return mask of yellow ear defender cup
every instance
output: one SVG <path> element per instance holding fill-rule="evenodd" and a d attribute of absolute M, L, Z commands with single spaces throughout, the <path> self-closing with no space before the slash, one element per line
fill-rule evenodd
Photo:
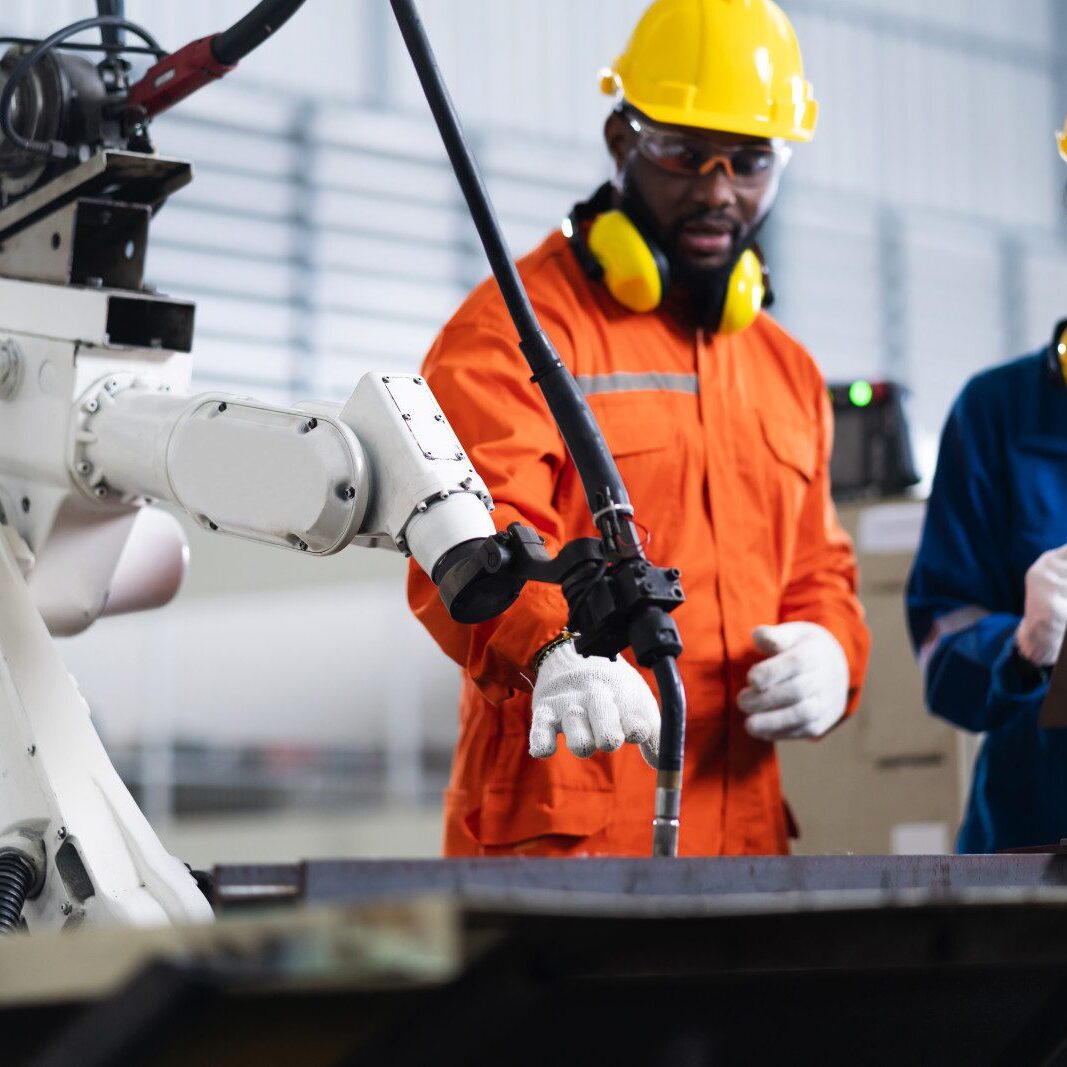
<path fill-rule="evenodd" d="M 755 321 L 766 301 L 766 286 L 764 274 L 764 266 L 759 257 L 752 249 L 746 249 L 741 255 L 730 276 L 722 315 L 717 333 L 732 334 L 743 331 Z"/>
<path fill-rule="evenodd" d="M 562 230 L 585 273 L 594 280 L 603 282 L 616 301 L 631 311 L 647 312 L 659 307 L 670 284 L 670 271 L 667 257 L 653 240 L 643 233 L 637 222 L 622 209 L 611 207 L 612 191 L 610 184 L 605 184 L 588 200 L 577 204 L 563 224 Z M 723 311 L 716 332 L 724 334 L 738 333 L 753 323 L 763 307 L 772 303 L 767 270 L 759 252 L 748 248 L 739 258 L 729 277 Z M 589 232 L 583 235 L 582 226 L 587 223 Z"/>
<path fill-rule="evenodd" d="M 1046 365 L 1050 381 L 1055 386 L 1061 388 L 1067 387 L 1067 318 L 1056 324 L 1046 357 Z"/>
<path fill-rule="evenodd" d="M 668 284 L 666 266 L 662 256 L 655 253 L 632 220 L 622 210 L 608 210 L 597 216 L 590 227 L 585 243 L 602 271 L 602 280 L 615 299 L 626 308 L 636 312 L 646 312 L 655 309 L 661 302 Z"/>

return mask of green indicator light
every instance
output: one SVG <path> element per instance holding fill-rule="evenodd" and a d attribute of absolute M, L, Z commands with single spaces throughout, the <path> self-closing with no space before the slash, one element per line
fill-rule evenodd
<path fill-rule="evenodd" d="M 852 383 L 849 389 L 849 398 L 851 403 L 857 407 L 865 407 L 869 405 L 873 398 L 873 390 L 871 385 L 866 381 L 860 380 Z"/>

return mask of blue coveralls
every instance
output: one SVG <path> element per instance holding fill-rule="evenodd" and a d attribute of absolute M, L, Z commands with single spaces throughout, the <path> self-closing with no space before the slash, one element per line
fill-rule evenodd
<path fill-rule="evenodd" d="M 927 706 L 933 713 L 964 729 L 987 733 L 976 764 L 972 790 L 957 846 L 960 852 L 989 852 L 1004 848 L 1053 843 L 1067 836 L 1067 730 L 1044 730 L 1036 722 L 1047 684 L 1021 669 L 1013 650 L 1013 636 L 1024 609 L 1024 574 L 1040 553 L 1067 544 L 1067 392 L 1048 381 L 1043 351 L 977 375 L 965 387 L 946 422 L 919 551 L 907 587 L 907 611 L 912 640 L 924 669 Z"/>

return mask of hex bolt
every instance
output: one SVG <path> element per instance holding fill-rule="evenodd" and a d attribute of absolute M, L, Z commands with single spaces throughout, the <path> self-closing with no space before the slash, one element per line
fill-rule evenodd
<path fill-rule="evenodd" d="M 681 573 L 679 569 L 675 568 L 668 569 L 668 577 L 672 580 L 677 580 L 681 577 Z"/>
<path fill-rule="evenodd" d="M 459 483 L 462 488 L 467 489 L 471 488 L 472 482 L 472 478 L 468 476 L 463 479 Z"/>
<path fill-rule="evenodd" d="M 447 500 L 450 493 L 446 490 L 441 490 L 438 494 L 439 500 Z"/>
<path fill-rule="evenodd" d="M 421 513 L 425 513 L 428 509 L 428 505 L 424 502 L 419 502 L 416 506 L 416 510 Z"/>

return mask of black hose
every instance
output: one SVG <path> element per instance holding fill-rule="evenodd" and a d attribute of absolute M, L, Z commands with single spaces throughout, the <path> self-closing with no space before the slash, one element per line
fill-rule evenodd
<path fill-rule="evenodd" d="M 0 855 L 0 933 L 6 933 L 17 929 L 21 921 L 22 911 L 30 891 L 37 879 L 37 873 L 31 860 L 20 851 L 8 851 Z"/>
<path fill-rule="evenodd" d="M 101 41 L 105 47 L 114 49 L 122 47 L 125 43 L 125 35 L 124 31 L 113 26 L 101 26 Z M 96 0 L 97 6 L 97 12 L 99 16 L 115 16 L 121 18 L 125 17 L 125 5 L 124 0 Z"/>
<path fill-rule="evenodd" d="M 675 658 L 665 657 L 655 663 L 652 669 L 660 695 L 662 724 L 661 728 L 658 770 L 680 774 L 683 768 L 686 713 L 686 696 Z"/>
<path fill-rule="evenodd" d="M 214 37 L 211 42 L 211 50 L 217 62 L 232 67 L 277 31 L 303 4 L 305 0 L 262 0 L 256 7 L 228 29 Z"/>
<path fill-rule="evenodd" d="M 587 499 L 601 529 L 619 527 L 618 515 L 630 513 L 629 499 L 614 460 L 586 400 L 570 372 L 564 367 L 549 337 L 543 332 L 520 278 L 475 161 L 468 146 L 456 112 L 413 0 L 391 0 L 391 5 L 491 267 L 520 339 L 520 345 L 580 475 Z"/>
<path fill-rule="evenodd" d="M 579 473 L 595 522 L 602 534 L 607 562 L 644 557 L 641 542 L 630 520 L 632 508 L 611 452 L 583 394 L 538 321 L 513 260 L 413 0 L 389 0 L 500 290 L 519 337 L 520 345 Z M 655 661 L 653 669 L 660 695 L 662 721 L 660 751 L 657 768 L 656 813 L 653 824 L 654 855 L 676 856 L 684 747 L 686 700 L 675 657 L 680 647 L 675 630 L 666 645 L 675 650 Z M 664 615 L 658 608 L 650 617 L 653 622 Z"/>

